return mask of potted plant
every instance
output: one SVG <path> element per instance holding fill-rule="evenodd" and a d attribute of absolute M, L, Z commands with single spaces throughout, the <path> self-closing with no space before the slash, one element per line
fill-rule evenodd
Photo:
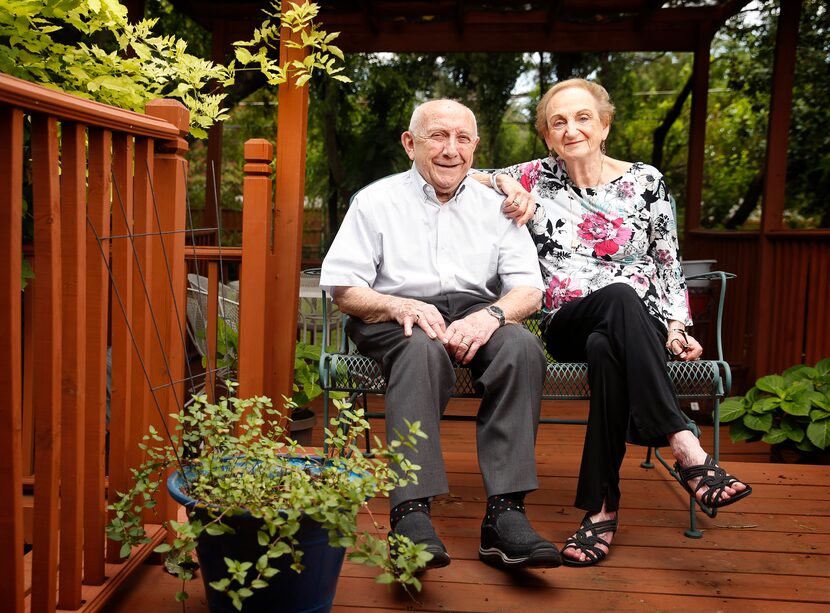
<path fill-rule="evenodd" d="M 143 528 L 143 510 L 155 507 L 154 496 L 171 469 L 176 469 L 166 483 L 172 495 L 187 508 L 188 522 L 169 522 L 172 538 L 155 551 L 175 553 L 175 560 L 187 562 L 196 551 L 211 611 L 294 611 L 329 610 L 345 549 L 350 547 L 349 559 L 382 568 L 377 581 L 421 589 L 415 574 L 430 557 L 422 545 L 378 535 L 377 531 L 357 529 L 357 514 L 373 496 L 383 496 L 399 485 L 415 479 L 417 467 L 402 458 L 401 445 L 412 446 L 424 435 L 417 424 L 383 447 L 376 438 L 372 453 L 364 455 L 353 441 L 369 427 L 361 411 L 353 411 L 338 401 L 339 413 L 326 431 L 329 453 L 324 457 L 302 453 L 280 425 L 281 415 L 267 398 L 225 398 L 213 405 L 200 395 L 188 409 L 174 415 L 175 429 L 167 441 L 152 427 L 142 446 L 147 460 L 134 470 L 134 486 L 110 507 L 115 515 L 108 528 L 109 538 L 122 542 L 121 555 L 126 557 L 133 546 L 147 541 Z M 192 565 L 178 563 L 167 566 L 184 581 L 176 599 L 186 600 L 185 581 L 194 577 Z"/>
<path fill-rule="evenodd" d="M 730 436 L 733 441 L 754 441 L 761 440 L 772 445 L 771 455 L 774 461 L 783 461 L 794 452 L 799 455 L 799 461 L 826 463 L 830 444 L 830 358 L 825 358 L 812 367 L 804 365 L 793 366 L 782 373 L 761 377 L 745 396 L 728 398 L 721 405 L 720 418 L 722 422 L 731 422 Z"/>

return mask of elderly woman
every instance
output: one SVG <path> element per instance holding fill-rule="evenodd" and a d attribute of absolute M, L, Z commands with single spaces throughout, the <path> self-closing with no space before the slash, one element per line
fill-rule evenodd
<path fill-rule="evenodd" d="M 550 156 L 476 177 L 506 194 L 506 211 L 520 223 L 527 222 L 537 248 L 545 285 L 543 333 L 548 352 L 558 361 L 587 361 L 591 393 L 590 410 L 575 505 L 587 511 L 581 525 L 562 550 L 564 564 L 589 567 L 605 558 L 618 525 L 619 471 L 626 449 L 626 441 L 641 445 L 670 446 L 686 489 L 708 507 L 723 507 L 751 494 L 751 487 L 723 471 L 701 447 L 682 414 L 666 366 L 667 359 L 696 360 L 703 353 L 700 344 L 685 330 L 690 323 L 685 282 L 678 258 L 678 241 L 670 197 L 660 171 L 646 164 L 608 157 L 605 146 L 615 110 L 604 87 L 580 78 L 554 84 L 537 106 L 536 128 L 550 149 Z"/>

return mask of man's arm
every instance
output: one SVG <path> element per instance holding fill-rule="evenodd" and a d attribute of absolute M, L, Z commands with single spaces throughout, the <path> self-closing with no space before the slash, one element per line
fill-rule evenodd
<path fill-rule="evenodd" d="M 411 336 L 413 326 L 419 326 L 431 338 L 436 338 L 445 332 L 445 324 L 442 316 L 433 305 L 414 299 L 396 297 L 380 293 L 368 287 L 335 287 L 333 299 L 342 312 L 360 319 L 366 323 L 376 323 L 388 321 L 396 321 L 403 327 L 405 336 Z"/>
<path fill-rule="evenodd" d="M 460 320 L 453 322 L 448 326 L 442 339 L 450 355 L 458 362 L 466 364 L 471 361 L 480 347 L 487 343 L 494 332 L 500 327 L 499 321 L 483 308 Z M 516 286 L 493 304 L 504 312 L 506 324 L 510 323 L 519 324 L 541 307 L 542 290 L 529 286 Z"/>

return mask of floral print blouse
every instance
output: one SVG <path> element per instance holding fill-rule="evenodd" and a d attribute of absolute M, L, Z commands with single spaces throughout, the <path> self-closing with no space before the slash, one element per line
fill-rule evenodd
<path fill-rule="evenodd" d="M 549 157 L 509 167 L 501 170 L 519 181 L 537 199 L 537 209 L 528 226 L 537 249 L 546 290 L 543 300 L 545 318 L 551 317 L 566 303 L 616 282 L 629 284 L 644 301 L 650 314 L 662 321 L 675 320 L 691 325 L 686 284 L 679 261 L 676 225 L 668 191 L 661 173 L 655 167 L 639 162 L 634 164 L 620 177 L 606 184 L 590 188 L 579 188 L 569 179 L 563 159 Z"/>

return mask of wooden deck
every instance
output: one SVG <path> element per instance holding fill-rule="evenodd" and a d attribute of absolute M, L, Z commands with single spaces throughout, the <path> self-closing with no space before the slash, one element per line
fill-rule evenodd
<path fill-rule="evenodd" d="M 830 610 L 830 471 L 821 466 L 769 464 L 766 445 L 723 442 L 722 459 L 729 469 L 753 484 L 754 494 L 742 503 L 724 509 L 714 520 L 698 514 L 703 539 L 689 539 L 682 534 L 689 520 L 683 490 L 660 469 L 641 469 L 642 450 L 631 447 L 623 467 L 621 526 L 608 559 L 600 567 L 566 568 L 508 573 L 484 565 L 477 560 L 479 529 L 485 499 L 475 455 L 472 423 L 444 422 L 442 429 L 451 493 L 433 503 L 434 522 L 453 559 L 451 566 L 424 574 L 424 588 L 415 601 L 400 590 L 374 583 L 374 570 L 346 562 L 338 584 L 334 611 L 422 610 L 427 611 L 560 611 L 587 607 L 591 610 L 811 611 Z M 540 427 L 537 451 L 541 488 L 527 498 L 528 515 L 541 533 L 560 545 L 577 525 L 583 513 L 572 506 L 584 430 L 582 426 L 547 426 Z M 104 611 L 115 613 L 182 611 L 172 597 L 180 585 L 157 566 L 147 566 L 127 584 Z M 575 416 L 585 413 L 585 403 L 546 403 L 544 410 Z M 194 581 L 187 610 L 191 613 L 207 612 L 201 585 Z M 387 520 L 387 502 L 375 499 L 370 506 L 378 522 Z M 452 402 L 451 412 L 472 411 L 470 400 Z M 704 443 L 711 447 L 711 427 L 703 427 Z"/>

